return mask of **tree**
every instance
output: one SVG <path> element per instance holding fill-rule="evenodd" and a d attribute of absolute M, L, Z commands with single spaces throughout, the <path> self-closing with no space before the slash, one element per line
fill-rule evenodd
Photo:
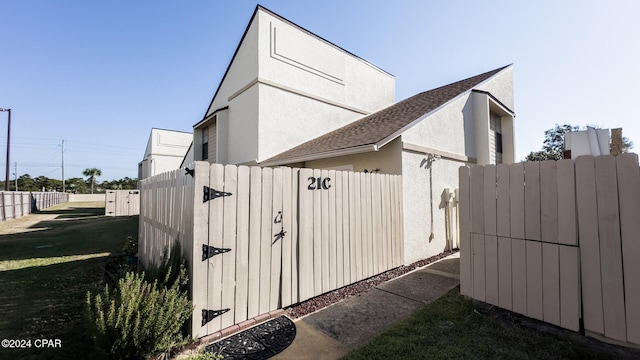
<path fill-rule="evenodd" d="M 526 156 L 525 161 L 559 160 L 563 158 L 564 144 L 564 137 L 565 133 L 573 131 L 579 131 L 581 127 L 567 124 L 561 125 L 555 124 L 554 128 L 545 131 L 545 141 L 544 139 L 542 150 L 540 151 L 531 152 Z M 623 136 L 623 152 L 628 152 L 633 146 L 633 142 L 627 138 Z"/>
<path fill-rule="evenodd" d="M 101 176 L 101 170 L 96 168 L 88 168 L 83 171 L 83 175 L 89 177 L 88 181 L 92 182 L 91 183 L 91 194 L 95 193 L 94 192 L 94 186 L 96 177 Z"/>

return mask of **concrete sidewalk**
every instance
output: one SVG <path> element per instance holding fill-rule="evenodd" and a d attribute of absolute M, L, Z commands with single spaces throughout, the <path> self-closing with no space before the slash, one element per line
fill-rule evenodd
<path fill-rule="evenodd" d="M 309 359 L 320 359 L 324 360 L 339 359 L 350 351 L 361 347 L 381 333 L 407 317 L 412 313 L 437 299 L 459 284 L 459 252 L 431 264 L 379 285 L 365 292 L 341 301 L 295 321 L 296 336 L 291 346 L 271 359 Z"/>

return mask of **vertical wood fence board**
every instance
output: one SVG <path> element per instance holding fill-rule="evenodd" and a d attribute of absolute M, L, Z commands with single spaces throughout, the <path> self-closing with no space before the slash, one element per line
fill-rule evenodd
<path fill-rule="evenodd" d="M 270 302 L 269 311 L 274 310 L 280 307 L 282 257 L 283 239 L 278 239 L 277 234 L 284 230 L 282 222 L 277 223 L 278 220 L 282 221 L 283 202 L 282 175 L 282 168 L 275 168 L 273 171 L 273 209 L 271 215 L 272 220 L 271 241 L 271 267 L 270 272 L 271 276 L 270 281 Z M 278 218 L 280 214 L 280 220 Z"/>
<path fill-rule="evenodd" d="M 540 176 L 540 162 L 524 162 L 525 178 L 525 212 L 525 239 L 530 240 L 541 240 L 541 224 L 540 213 L 541 209 Z"/>
<path fill-rule="evenodd" d="M 465 166 L 459 168 L 459 206 L 460 243 L 460 294 L 467 296 L 473 296 L 472 271 L 472 252 L 470 234 L 470 169 Z"/>
<path fill-rule="evenodd" d="M 353 222 L 355 230 L 355 245 L 352 251 L 355 256 L 356 272 L 357 270 L 356 277 L 357 281 L 364 279 L 366 274 L 365 270 L 365 263 L 366 259 L 363 258 L 363 243 L 364 245 L 363 237 L 367 236 L 363 231 L 363 213 L 361 208 L 362 198 L 361 199 L 362 193 L 363 173 L 354 173 L 354 201 L 352 210 L 354 214 L 354 222 Z"/>
<path fill-rule="evenodd" d="M 626 324 L 624 304 L 624 291 L 621 246 L 617 180 L 615 159 L 612 155 L 595 157 L 596 192 L 597 194 L 598 222 L 601 264 L 602 288 L 602 296 L 604 315 L 604 336 L 621 341 L 626 341 Z"/>
<path fill-rule="evenodd" d="M 194 336 L 205 335 L 206 329 L 202 329 L 202 314 L 201 310 L 207 306 L 207 295 L 208 269 L 207 262 L 201 262 L 202 246 L 208 244 L 209 238 L 208 229 L 209 213 L 208 205 L 202 203 L 200 193 L 195 190 L 191 195 L 193 199 L 193 233 L 189 243 L 186 243 L 192 247 L 186 249 L 187 257 L 187 264 L 191 264 L 192 272 L 189 276 L 189 282 L 191 290 L 194 309 L 192 317 L 192 329 Z M 195 167 L 194 184 L 194 189 L 202 189 L 209 184 L 209 167 L 207 163 L 198 162 Z M 168 212 L 169 209 L 165 207 L 163 211 Z M 168 244 L 169 249 L 173 244 Z"/>
<path fill-rule="evenodd" d="M 558 243 L 558 183 L 557 166 L 555 160 L 540 161 L 540 191 L 541 213 L 541 239 L 543 242 Z"/>
<path fill-rule="evenodd" d="M 384 270 L 388 270 L 394 268 L 392 260 L 392 246 L 391 225 L 392 219 L 390 209 L 391 204 L 390 199 L 391 195 L 390 180 L 390 175 L 383 175 L 381 179 L 382 220 L 383 246 L 383 258 Z"/>
<path fill-rule="evenodd" d="M 269 168 L 263 168 L 262 177 L 262 202 L 260 252 L 260 284 L 259 313 L 263 314 L 270 311 L 271 273 L 271 263 L 273 234 L 272 229 L 273 218 L 272 213 L 274 212 L 273 205 L 273 169 Z"/>
<path fill-rule="evenodd" d="M 222 264 L 222 254 L 208 259 L 209 269 L 209 275 L 207 288 L 208 298 L 208 302 L 207 309 L 218 310 L 223 309 L 222 296 L 223 271 Z M 209 246 L 213 246 L 219 248 L 223 248 L 224 207 L 222 198 L 208 202 L 209 210 Z M 209 171 L 209 187 L 215 189 L 224 189 L 224 169 L 223 165 L 217 164 L 211 164 Z M 207 324 L 208 328 L 208 333 L 212 333 L 221 330 L 221 317 L 216 317 Z M 176 189 L 176 203 L 178 207 L 183 207 L 179 189 Z"/>
<path fill-rule="evenodd" d="M 380 226 L 382 221 L 380 189 L 380 176 L 371 175 L 371 202 L 372 224 L 371 228 L 372 230 L 372 254 L 373 274 L 377 274 L 381 272 L 382 266 L 381 252 L 383 244 L 382 243 L 382 230 Z"/>
<path fill-rule="evenodd" d="M 502 308 L 509 310 L 513 310 L 512 303 L 512 294 L 513 290 L 512 285 L 512 254 L 511 239 L 503 237 L 498 237 L 498 290 L 499 294 L 498 305 Z"/>
<path fill-rule="evenodd" d="M 293 304 L 292 299 L 292 226 L 293 217 L 292 208 L 292 168 L 282 168 L 282 229 L 284 232 L 284 237 L 281 239 L 282 243 L 282 278 L 281 282 L 282 290 L 281 294 L 282 300 L 282 307 L 286 307 Z"/>
<path fill-rule="evenodd" d="M 574 164 L 573 160 L 569 159 L 564 159 L 557 162 L 557 179 L 558 233 L 558 242 L 562 244 L 571 245 L 578 245 L 577 238 L 577 223 L 576 198 Z"/>
<path fill-rule="evenodd" d="M 578 251 L 578 247 L 566 246 L 559 246 L 559 255 L 560 259 L 559 263 L 560 283 L 560 319 L 562 327 L 574 331 L 579 331 L 579 320 L 581 316 L 580 301 L 580 283 Z"/>
<path fill-rule="evenodd" d="M 473 258 L 472 262 L 473 266 L 472 280 L 473 288 L 473 298 L 482 301 L 486 301 L 486 278 L 485 261 L 486 257 L 485 252 L 485 236 L 481 234 L 471 233 L 471 243 L 473 247 Z"/>
<path fill-rule="evenodd" d="M 524 192 L 524 165 L 521 163 L 510 165 L 510 175 L 509 173 L 510 181 L 510 224 L 511 238 L 525 239 L 525 224 L 524 203 L 525 199 Z"/>
<path fill-rule="evenodd" d="M 351 237 L 351 232 L 349 199 L 352 192 L 350 178 L 350 172 L 344 171 L 341 172 L 342 182 L 342 234 L 343 256 L 343 272 L 344 280 L 343 285 L 349 284 L 353 283 L 352 276 L 355 272 L 355 264 L 351 264 L 351 254 L 350 250 L 352 241 L 354 241 Z"/>
<path fill-rule="evenodd" d="M 344 255 L 345 257 L 344 248 L 345 241 L 344 234 L 344 214 L 342 213 L 344 208 L 344 202 L 343 193 L 345 186 L 342 182 L 342 177 L 343 171 L 336 171 L 333 175 L 332 181 L 334 184 L 334 193 L 336 201 L 335 203 L 336 219 L 335 223 L 336 229 L 336 288 L 340 288 L 345 285 L 344 276 L 345 278 L 345 271 L 349 271 L 344 267 Z"/>
<path fill-rule="evenodd" d="M 299 292 L 299 280 L 298 278 L 301 271 L 299 249 L 299 242 L 300 236 L 298 232 L 299 230 L 299 209 L 300 187 L 299 177 L 298 176 L 300 169 L 294 168 L 291 172 L 291 227 L 290 231 L 291 251 L 291 304 L 294 304 L 300 301 Z"/>
<path fill-rule="evenodd" d="M 604 334 L 604 329 L 600 256 L 598 233 L 598 216 L 597 211 L 594 158 L 583 156 L 575 159 L 576 194 L 579 230 L 580 256 L 580 263 L 585 265 L 581 266 L 581 282 L 583 317 L 585 330 L 600 334 Z"/>
<path fill-rule="evenodd" d="M 542 275 L 543 315 L 543 321 L 559 326 L 561 325 L 560 302 L 560 276 L 559 253 L 559 246 L 556 244 L 542 243 Z"/>
<path fill-rule="evenodd" d="M 249 266 L 248 277 L 247 317 L 252 318 L 260 314 L 260 286 L 261 232 L 262 227 L 261 223 L 262 215 L 261 209 L 262 203 L 262 169 L 258 167 L 251 167 L 250 171 L 249 226 L 249 245 L 248 249 L 249 253 L 248 266 Z"/>
<path fill-rule="evenodd" d="M 616 157 L 618 188 L 620 194 L 619 198 L 622 256 L 624 267 L 624 277 L 627 331 L 627 341 L 640 345 L 640 275 L 640 261 L 640 241 L 637 240 L 640 233 L 640 221 L 637 220 L 640 213 L 640 169 L 638 165 L 638 155 L 626 153 Z"/>
<path fill-rule="evenodd" d="M 323 244 L 322 233 L 322 195 L 320 191 L 314 190 L 307 190 L 313 192 L 313 264 L 314 274 L 313 278 L 314 282 L 314 296 L 322 293 L 323 271 L 323 256 L 322 248 Z M 321 170 L 315 169 L 312 174 L 316 180 L 321 177 Z"/>
<path fill-rule="evenodd" d="M 543 320 L 543 289 L 542 256 L 542 243 L 535 241 L 525 240 L 526 250 L 527 294 L 527 316 L 540 320 Z"/>
<path fill-rule="evenodd" d="M 349 173 L 349 211 L 350 217 L 349 221 L 350 225 L 350 253 L 351 273 L 351 278 L 354 283 L 362 279 L 361 237 L 360 214 L 359 204 L 360 196 L 360 173 Z"/>
<path fill-rule="evenodd" d="M 496 213 L 498 214 L 496 217 L 496 231 L 498 236 L 508 238 L 511 236 L 510 227 L 510 196 L 509 192 L 510 184 L 510 172 L 509 165 L 505 164 L 499 164 L 496 168 Z"/>
<path fill-rule="evenodd" d="M 483 199 L 484 211 L 483 210 L 484 218 L 484 234 L 492 236 L 497 234 L 496 225 L 496 173 L 496 165 L 484 165 L 483 193 L 484 197 Z"/>
<path fill-rule="evenodd" d="M 374 274 L 373 253 L 373 240 L 372 217 L 371 177 L 371 173 L 365 173 L 363 177 L 364 182 L 363 191 L 364 191 L 363 196 L 364 198 L 362 210 L 364 214 L 364 225 L 365 229 L 363 235 L 365 236 L 363 240 L 365 243 L 363 259 L 364 257 L 366 260 L 366 277 L 368 278 Z"/>
<path fill-rule="evenodd" d="M 224 188 L 222 191 L 230 193 L 233 195 L 222 197 L 224 212 L 223 247 L 232 250 L 228 252 L 220 255 L 223 263 L 222 299 L 223 307 L 231 310 L 220 316 L 222 329 L 228 327 L 234 324 L 235 316 L 235 290 L 236 276 L 235 272 L 236 266 L 236 253 L 237 249 L 236 242 L 236 230 L 237 224 L 236 220 L 237 212 L 237 192 L 238 188 L 237 179 L 237 167 L 232 165 L 226 165 L 224 168 Z"/>
<path fill-rule="evenodd" d="M 402 176 L 397 175 L 396 178 L 398 201 L 398 212 L 399 216 L 396 218 L 399 223 L 398 230 L 399 235 L 397 238 L 398 245 L 400 256 L 399 254 L 401 263 L 404 263 L 404 215 L 403 198 L 404 194 Z"/>
<path fill-rule="evenodd" d="M 332 289 L 336 289 L 341 286 L 343 274 L 342 273 L 342 241 L 339 242 L 338 232 L 342 233 L 341 227 L 341 210 L 342 206 L 340 197 L 342 196 L 338 194 L 338 187 L 341 191 L 341 182 L 339 179 L 339 173 L 337 174 L 335 170 L 330 170 L 327 175 L 331 180 L 332 186 L 328 189 L 329 195 L 329 225 L 330 257 L 330 286 Z M 340 219 L 338 220 L 339 215 Z"/>
<path fill-rule="evenodd" d="M 499 285 L 498 262 L 498 241 L 496 236 L 490 235 L 485 235 L 485 262 L 486 286 L 485 285 L 486 292 L 486 302 L 498 306 L 499 304 Z"/>
<path fill-rule="evenodd" d="M 236 258 L 236 283 L 235 306 L 235 324 L 247 320 L 248 292 L 249 256 L 249 224 L 250 170 L 247 166 L 239 166 L 237 181 L 238 186 L 237 193 L 237 236 L 235 252 Z"/>
<path fill-rule="evenodd" d="M 331 290 L 330 283 L 330 238 L 329 215 L 329 190 L 324 190 L 319 181 L 318 180 L 316 193 L 320 193 L 321 205 L 321 239 L 320 237 L 322 257 L 321 255 L 322 271 L 321 275 L 322 281 L 322 291 L 318 294 L 327 292 Z M 328 170 L 321 170 L 320 174 L 320 179 L 324 179 L 328 178 Z"/>
<path fill-rule="evenodd" d="M 300 296 L 299 301 L 303 301 L 313 297 L 314 291 L 314 260 L 313 253 L 314 249 L 313 234 L 314 215 L 313 214 L 313 192 L 307 189 L 308 178 L 313 176 L 313 171 L 309 169 L 300 169 L 299 174 L 299 210 L 299 239 L 298 246 L 300 261 L 298 281 L 299 291 Z"/>
<path fill-rule="evenodd" d="M 475 165 L 470 168 L 470 179 L 471 183 L 470 188 L 470 199 L 471 211 L 470 215 L 471 225 L 471 232 L 480 234 L 484 233 L 484 171 L 482 166 Z"/>
<path fill-rule="evenodd" d="M 512 276 L 513 281 L 512 284 L 513 291 L 512 295 L 513 307 L 514 312 L 526 315 L 527 313 L 527 298 L 528 300 L 527 291 L 528 288 L 527 283 L 527 260 L 526 245 L 524 240 L 516 239 L 512 239 L 511 246 L 512 244 L 512 267 L 513 271 Z"/>

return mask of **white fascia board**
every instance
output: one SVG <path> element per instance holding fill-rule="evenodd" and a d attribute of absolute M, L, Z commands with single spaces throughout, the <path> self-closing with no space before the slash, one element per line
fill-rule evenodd
<path fill-rule="evenodd" d="M 336 150 L 314 154 L 279 160 L 268 162 L 259 163 L 260 166 L 275 166 L 287 164 L 292 163 L 303 162 L 322 159 L 356 154 L 375 151 L 378 151 L 379 147 L 375 144 L 368 144 L 355 147 L 348 148 Z"/>

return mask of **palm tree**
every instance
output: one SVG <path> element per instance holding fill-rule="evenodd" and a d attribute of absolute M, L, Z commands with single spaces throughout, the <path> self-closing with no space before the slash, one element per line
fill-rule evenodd
<path fill-rule="evenodd" d="M 91 194 L 95 193 L 94 192 L 95 177 L 101 176 L 101 170 L 96 168 L 88 168 L 83 171 L 83 175 L 88 177 L 91 182 Z"/>

